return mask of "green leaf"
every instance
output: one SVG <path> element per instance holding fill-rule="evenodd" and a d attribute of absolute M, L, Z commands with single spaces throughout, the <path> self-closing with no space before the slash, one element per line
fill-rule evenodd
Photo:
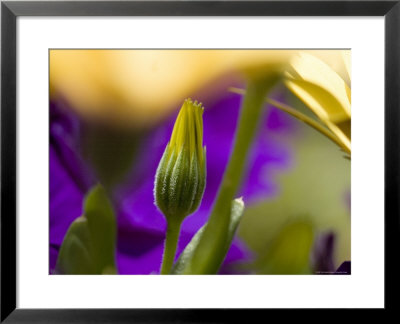
<path fill-rule="evenodd" d="M 61 246 L 56 266 L 56 272 L 62 274 L 116 274 L 115 259 L 116 231 L 116 222 L 113 210 L 110 202 L 104 189 L 101 185 L 97 185 L 90 191 L 85 200 L 84 207 L 84 215 L 76 219 L 71 225 L 66 234 Z"/>
<path fill-rule="evenodd" d="M 186 247 L 175 264 L 171 272 L 173 274 L 195 274 L 197 273 L 196 269 L 191 266 L 191 261 L 194 253 L 198 246 L 200 240 L 204 231 L 205 225 L 200 228 Z M 244 203 L 242 198 L 238 198 L 232 201 L 228 234 L 227 239 L 223 247 L 224 251 L 223 258 L 225 258 L 235 234 L 240 221 L 244 211 Z M 224 259 L 216 261 L 222 263 Z"/>
<path fill-rule="evenodd" d="M 313 242 L 314 236 L 314 231 L 312 223 L 307 221 L 297 221 L 288 224 L 282 228 L 267 246 L 266 252 L 255 262 L 255 268 L 258 274 L 306 274 L 310 273 L 309 261 L 309 257 Z"/>
<path fill-rule="evenodd" d="M 90 245 L 88 224 L 87 223 L 87 219 L 83 217 L 79 217 L 72 223 L 67 232 L 61 247 L 56 266 L 56 273 L 65 274 L 91 274 L 95 273 L 93 262 L 89 251 L 91 250 Z"/>

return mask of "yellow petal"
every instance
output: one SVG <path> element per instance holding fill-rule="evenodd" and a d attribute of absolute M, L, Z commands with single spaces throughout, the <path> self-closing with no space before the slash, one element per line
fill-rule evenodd
<path fill-rule="evenodd" d="M 318 117 L 341 141 L 349 150 L 351 149 L 350 145 L 351 133 L 351 118 L 343 109 L 337 99 L 324 89 L 312 83 L 301 80 L 287 79 L 285 83 L 289 89 L 301 99 Z"/>
<path fill-rule="evenodd" d="M 344 62 L 345 70 L 346 72 L 347 80 L 345 79 L 350 88 L 351 84 L 351 52 L 348 50 L 343 50 L 342 52 L 341 50 L 341 55 Z"/>
<path fill-rule="evenodd" d="M 326 123 L 329 128 L 341 141 L 346 147 L 350 153 L 351 151 L 351 120 L 349 119 L 340 124 L 336 124 L 329 122 Z"/>
<path fill-rule="evenodd" d="M 351 54 L 351 50 L 333 50 L 302 50 L 301 53 L 307 53 L 319 59 L 326 64 L 340 76 L 345 82 L 351 88 L 350 75 L 348 69 L 344 60 L 344 56 L 348 56 L 350 60 Z"/>
<path fill-rule="evenodd" d="M 292 90 L 321 120 L 337 123 L 349 118 L 350 114 L 349 115 L 337 98 L 319 85 L 311 82 L 299 79 L 292 79 L 288 78 L 285 82 L 288 88 Z"/>
<path fill-rule="evenodd" d="M 310 108 L 318 117 L 339 139 L 348 150 L 351 151 L 351 114 L 350 107 L 351 103 L 350 76 L 350 51 L 335 51 L 336 59 L 344 69 L 341 71 L 347 70 L 346 74 L 349 78 L 349 86 L 345 81 L 331 66 L 309 53 L 300 53 L 292 62 L 292 71 L 286 74 L 287 77 L 285 81 L 286 86 Z"/>
<path fill-rule="evenodd" d="M 296 74 L 295 76 L 302 80 L 307 81 L 324 89 L 337 99 L 345 112 L 350 116 L 350 102 L 347 93 L 351 91 L 344 80 L 328 65 L 314 56 L 307 53 L 301 53 L 293 60 L 291 64 Z M 329 109 L 329 107 L 325 107 L 325 109 Z"/>

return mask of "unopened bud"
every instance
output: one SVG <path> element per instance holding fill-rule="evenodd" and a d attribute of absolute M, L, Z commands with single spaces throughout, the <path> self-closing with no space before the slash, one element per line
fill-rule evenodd
<path fill-rule="evenodd" d="M 156 172 L 154 189 L 155 203 L 159 210 L 164 214 L 168 221 L 172 218 L 177 221 L 181 221 L 186 216 L 196 211 L 202 199 L 205 187 L 206 179 L 206 151 L 202 144 L 203 140 L 203 124 L 202 115 L 204 110 L 201 103 L 194 102 L 190 99 L 186 99 L 183 104 L 176 120 L 169 143 L 167 145 Z"/>

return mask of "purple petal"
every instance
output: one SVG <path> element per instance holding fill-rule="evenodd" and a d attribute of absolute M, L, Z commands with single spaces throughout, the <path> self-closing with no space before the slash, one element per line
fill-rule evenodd
<path fill-rule="evenodd" d="M 50 243 L 60 245 L 68 228 L 73 220 L 82 215 L 83 194 L 76 182 L 72 180 L 65 168 L 60 158 L 52 147 L 50 147 Z"/>
<path fill-rule="evenodd" d="M 343 275 L 347 275 L 351 274 L 351 261 L 346 261 L 342 263 L 336 271 L 335 274 Z"/>
<path fill-rule="evenodd" d="M 49 154 L 50 190 L 49 194 L 50 202 L 49 211 L 50 215 L 49 224 L 50 227 L 49 240 L 51 246 L 50 261 L 50 268 L 54 267 L 58 253 L 58 248 L 61 244 L 68 229 L 73 220 L 81 215 L 84 196 L 91 183 L 91 176 L 80 155 L 78 146 L 79 142 L 79 125 L 75 116 L 58 105 L 50 104 L 50 150 Z"/>
<path fill-rule="evenodd" d="M 59 248 L 55 246 L 50 245 L 49 254 L 49 274 L 53 274 L 53 273 L 56 263 L 59 251 Z"/>

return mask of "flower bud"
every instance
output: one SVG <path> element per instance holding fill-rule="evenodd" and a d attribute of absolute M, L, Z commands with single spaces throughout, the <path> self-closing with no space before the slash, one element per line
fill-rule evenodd
<path fill-rule="evenodd" d="M 186 99 L 183 104 L 176 120 L 169 143 L 167 145 L 156 172 L 154 189 L 155 203 L 159 210 L 164 214 L 168 222 L 171 219 L 178 221 L 182 221 L 184 217 L 194 212 L 198 207 L 202 199 L 205 187 L 206 179 L 206 149 L 202 146 L 203 136 L 203 124 L 202 115 L 204 110 L 201 103 L 194 102 L 190 99 Z"/>

